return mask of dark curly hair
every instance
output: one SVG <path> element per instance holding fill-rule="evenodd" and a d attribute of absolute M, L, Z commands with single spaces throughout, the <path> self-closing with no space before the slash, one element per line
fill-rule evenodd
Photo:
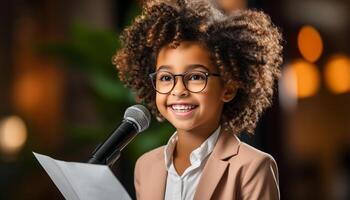
<path fill-rule="evenodd" d="M 183 41 L 198 41 L 208 49 L 213 63 L 218 69 L 224 82 L 234 80 L 238 85 L 237 94 L 232 101 L 225 103 L 221 119 L 221 124 L 235 133 L 246 131 L 253 134 L 260 116 L 265 109 L 271 105 L 275 81 L 280 75 L 280 66 L 282 62 L 282 37 L 277 27 L 273 25 L 269 17 L 261 11 L 253 10 L 238 10 L 228 14 L 224 14 L 213 6 L 208 0 L 153 0 L 145 3 L 141 15 L 136 18 L 133 23 L 122 32 L 121 37 L 123 48 L 119 50 L 113 58 L 113 62 L 116 66 L 119 73 L 119 79 L 136 93 L 138 99 L 144 103 L 158 119 L 162 118 L 156 107 L 155 98 L 156 94 L 148 77 L 149 74 L 155 71 L 157 54 L 163 46 L 169 45 L 175 49 Z"/>

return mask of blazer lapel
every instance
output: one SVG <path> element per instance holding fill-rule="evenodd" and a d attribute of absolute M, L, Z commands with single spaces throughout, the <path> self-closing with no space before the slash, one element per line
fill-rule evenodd
<path fill-rule="evenodd" d="M 161 151 L 157 156 L 158 160 L 154 162 L 151 168 L 149 171 L 150 174 L 147 187 L 146 190 L 143 191 L 145 195 L 145 200 L 162 200 L 164 199 L 166 183 L 167 173 L 167 169 L 166 171 L 163 155 L 163 151 Z"/>
<path fill-rule="evenodd" d="M 197 200 L 210 199 L 212 196 L 218 184 L 229 165 L 227 159 L 237 154 L 240 141 L 239 140 L 236 135 L 231 134 L 224 131 L 221 131 L 220 135 L 211 155 L 210 155 L 206 164 L 204 168 L 199 182 L 195 194 L 194 199 Z"/>

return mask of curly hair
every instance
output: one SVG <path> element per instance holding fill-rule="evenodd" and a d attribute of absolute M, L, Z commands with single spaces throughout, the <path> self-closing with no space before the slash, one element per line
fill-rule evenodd
<path fill-rule="evenodd" d="M 280 31 L 271 21 L 268 15 L 256 10 L 238 10 L 228 14 L 224 14 L 213 6 L 208 0 L 153 0 L 145 3 L 142 10 L 142 14 L 136 17 L 132 25 L 124 29 L 120 36 L 123 46 L 112 59 L 117 68 L 120 80 L 135 92 L 138 99 L 146 105 L 157 119 L 162 118 L 156 106 L 155 99 L 156 94 L 148 77 L 155 69 L 157 56 L 161 48 L 166 45 L 176 48 L 183 41 L 198 41 L 208 49 L 212 62 L 218 69 L 224 82 L 234 80 L 238 86 L 237 94 L 233 100 L 224 104 L 221 120 L 221 125 L 237 134 L 243 131 L 253 134 L 260 116 L 267 107 L 271 106 L 275 80 L 280 77 L 280 66 L 282 62 L 282 37 Z"/>

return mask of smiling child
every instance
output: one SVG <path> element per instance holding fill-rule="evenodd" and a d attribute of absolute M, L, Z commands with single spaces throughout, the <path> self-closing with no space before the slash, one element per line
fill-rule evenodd
<path fill-rule="evenodd" d="M 123 48 L 118 51 L 114 59 L 121 81 L 136 92 L 138 98 L 142 100 L 159 121 L 167 120 L 176 128 L 176 132 L 172 135 L 167 144 L 144 154 L 138 159 L 135 169 L 135 185 L 137 199 L 155 200 L 160 199 L 196 199 L 200 200 L 213 199 L 279 199 L 278 170 L 275 160 L 269 155 L 239 140 L 237 135 L 244 131 L 253 134 L 259 118 L 265 109 L 271 105 L 275 81 L 280 75 L 279 67 L 282 61 L 281 35 L 264 12 L 250 10 L 238 11 L 225 15 L 211 5 L 209 1 L 191 0 L 154 0 L 145 3 L 142 14 L 135 19 L 134 23 L 122 33 Z"/>

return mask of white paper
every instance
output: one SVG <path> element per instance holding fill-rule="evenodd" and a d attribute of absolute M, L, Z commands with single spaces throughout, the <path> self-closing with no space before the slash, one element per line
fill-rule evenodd
<path fill-rule="evenodd" d="M 71 200 L 131 200 L 130 196 L 111 171 L 108 166 L 74 162 L 67 162 L 54 159 L 50 157 L 33 152 L 34 155 L 66 199 Z"/>

